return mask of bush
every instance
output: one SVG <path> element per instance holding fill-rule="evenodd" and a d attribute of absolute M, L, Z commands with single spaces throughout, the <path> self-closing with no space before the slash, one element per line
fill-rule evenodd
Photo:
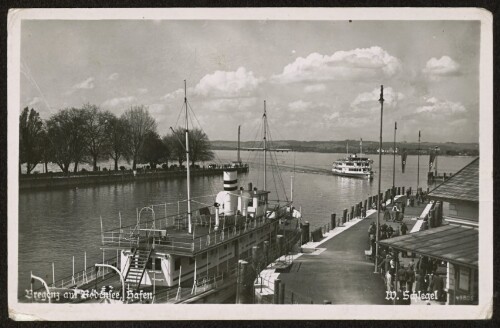
<path fill-rule="evenodd" d="M 167 170 L 168 168 L 168 164 L 164 163 L 164 165 L 163 163 L 161 167 L 163 168 L 161 169 Z"/>
<path fill-rule="evenodd" d="M 125 170 L 125 166 L 121 166 L 119 167 L 121 171 L 124 171 Z"/>
<path fill-rule="evenodd" d="M 83 168 L 79 171 L 82 172 L 86 172 L 88 171 L 84 168 Z"/>
<path fill-rule="evenodd" d="M 108 169 L 106 167 L 101 170 L 103 171 L 108 171 Z"/>

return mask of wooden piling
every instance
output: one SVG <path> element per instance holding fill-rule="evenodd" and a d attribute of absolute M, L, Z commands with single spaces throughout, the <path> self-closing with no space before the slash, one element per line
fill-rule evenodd
<path fill-rule="evenodd" d="M 247 298 L 247 290 L 245 282 L 246 280 L 248 262 L 247 262 L 243 260 L 239 260 L 238 265 L 237 289 L 236 302 L 236 304 L 247 304 L 249 303 Z"/>
<path fill-rule="evenodd" d="M 347 217 L 347 213 L 348 211 L 346 207 L 343 212 L 342 223 L 342 225 L 346 223 Z"/>
<path fill-rule="evenodd" d="M 279 304 L 285 304 L 285 283 L 283 282 L 281 282 L 279 286 Z"/>
<path fill-rule="evenodd" d="M 274 282 L 274 292 L 273 303 L 276 304 L 281 304 L 279 303 L 280 299 L 280 294 L 279 296 L 281 280 L 279 279 L 275 279 Z"/>
<path fill-rule="evenodd" d="M 330 224 L 331 230 L 335 229 L 336 225 L 336 215 L 337 214 L 333 213 L 332 212 L 330 220 Z"/>
<path fill-rule="evenodd" d="M 300 228 L 301 226 L 301 233 L 302 245 L 308 243 L 309 241 L 309 228 L 310 226 L 308 221 L 301 223 Z"/>

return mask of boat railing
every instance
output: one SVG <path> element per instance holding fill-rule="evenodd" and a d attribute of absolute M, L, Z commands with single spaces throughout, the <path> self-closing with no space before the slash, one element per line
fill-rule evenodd
<path fill-rule="evenodd" d="M 95 264 L 86 268 L 71 275 L 61 278 L 50 283 L 47 282 L 50 288 L 64 288 L 69 289 L 80 288 L 90 283 L 95 281 L 100 278 L 105 279 L 110 276 L 115 274 L 115 271 L 109 268 L 105 267 L 95 267 Z M 101 263 L 106 264 L 116 267 L 117 263 L 117 257 L 112 257 L 114 258 L 109 258 Z M 45 287 L 41 287 L 35 290 L 37 291 L 42 289 Z"/>
<path fill-rule="evenodd" d="M 223 225 L 219 230 L 215 230 L 214 207 L 205 207 L 205 210 L 195 212 L 192 217 L 195 237 L 197 227 L 203 227 L 207 232 L 202 234 L 189 240 L 190 236 L 175 236 L 176 232 L 187 232 L 187 215 L 172 215 L 168 217 L 154 220 L 139 222 L 138 224 L 116 229 L 105 231 L 102 235 L 102 244 L 106 246 L 131 247 L 139 246 L 140 243 L 147 243 L 150 247 L 160 246 L 164 249 L 174 252 L 187 253 L 193 253 L 204 249 L 207 247 L 217 244 L 246 232 L 260 227 L 277 218 L 284 218 L 287 214 L 287 208 L 292 204 L 289 202 L 269 202 L 268 209 L 271 213 L 272 219 L 261 217 L 256 219 L 237 215 L 235 217 L 245 219 L 244 224 L 238 225 L 234 224 L 224 227 L 225 217 L 221 214 L 221 220 Z"/>
<path fill-rule="evenodd" d="M 209 247 L 222 243 L 233 238 L 262 227 L 269 224 L 277 219 L 283 218 L 288 214 L 285 207 L 274 208 L 275 215 L 273 219 L 261 217 L 254 219 L 245 221 L 244 225 L 232 225 L 228 227 L 224 227 L 219 230 L 215 230 L 201 236 L 193 238 L 193 241 L 187 241 L 185 237 L 180 237 L 170 236 L 154 238 L 153 239 L 152 247 L 161 246 L 165 251 L 189 253 L 199 252 Z"/>
<path fill-rule="evenodd" d="M 177 303 L 188 300 L 188 299 L 199 295 L 222 286 L 230 281 L 234 282 L 235 278 L 235 274 L 237 270 L 237 266 L 232 268 L 228 271 L 224 271 L 217 274 L 204 275 L 198 276 L 192 287 L 182 287 L 169 289 L 158 292 L 154 295 L 155 303 Z"/>

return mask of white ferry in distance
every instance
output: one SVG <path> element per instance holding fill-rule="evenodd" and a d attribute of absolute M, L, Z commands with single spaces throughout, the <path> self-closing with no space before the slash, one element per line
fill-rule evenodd
<path fill-rule="evenodd" d="M 361 157 L 351 153 L 348 157 L 336 160 L 333 164 L 332 169 L 332 173 L 335 175 L 358 178 L 365 178 L 372 179 L 373 177 L 372 165 L 373 161 L 367 157 Z M 360 145 L 360 152 L 362 155 L 362 139 Z M 348 144 L 347 147 L 348 150 Z"/>

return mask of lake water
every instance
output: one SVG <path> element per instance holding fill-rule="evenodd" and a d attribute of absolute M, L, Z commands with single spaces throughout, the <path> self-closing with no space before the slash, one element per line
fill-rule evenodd
<path fill-rule="evenodd" d="M 136 209 L 148 205 L 169 203 L 166 213 L 171 214 L 185 208 L 185 203 L 176 203 L 186 198 L 186 188 L 185 179 L 168 180 L 133 182 L 67 189 L 24 191 L 19 194 L 19 243 L 18 290 L 21 295 L 29 286 L 30 270 L 34 274 L 52 280 L 52 262 L 54 262 L 56 279 L 71 275 L 72 265 L 72 257 L 75 256 L 75 272 L 84 268 L 84 252 L 87 251 L 87 266 L 103 258 L 100 249 L 100 217 L 103 217 L 104 230 L 113 228 L 119 225 L 118 213 L 120 212 L 123 225 L 136 223 Z M 303 219 L 309 221 L 312 227 L 327 223 L 331 213 L 340 214 L 343 209 L 377 193 L 378 183 L 378 155 L 368 155 L 374 162 L 375 177 L 372 181 L 334 176 L 323 171 L 330 169 L 333 161 L 346 155 L 343 154 L 301 153 L 274 153 L 271 160 L 281 165 L 314 168 L 318 169 L 318 173 L 306 173 L 294 172 L 289 168 L 282 169 L 279 176 L 277 170 L 268 170 L 267 181 L 267 189 L 272 191 L 271 199 L 285 199 L 285 192 L 290 196 L 291 178 L 294 174 L 294 204 L 302 209 Z M 217 192 L 223 189 L 221 177 L 197 177 L 192 180 L 192 196 L 200 202 L 198 206 L 205 204 L 213 204 Z M 250 172 L 239 176 L 239 185 L 246 187 L 249 181 L 255 186 L 263 187 L 263 166 L 259 164 L 262 157 L 261 153 L 242 153 L 242 161 L 250 163 Z M 401 158 L 396 156 L 396 186 L 411 186 L 415 189 L 417 182 L 417 156 L 408 156 L 405 174 L 401 173 Z M 473 160 L 473 157 L 439 157 L 439 172 L 454 173 Z M 383 155 L 381 192 L 392 186 L 393 155 Z M 420 186 L 427 189 L 428 156 L 420 156 Z M 224 163 L 236 159 L 235 151 L 216 151 L 216 161 Z M 165 208 L 159 207 L 155 211 L 164 214 Z M 141 219 L 150 219 L 146 214 Z M 204 195 L 214 195 L 206 197 L 196 198 Z M 105 256 L 112 257 L 113 253 Z"/>

